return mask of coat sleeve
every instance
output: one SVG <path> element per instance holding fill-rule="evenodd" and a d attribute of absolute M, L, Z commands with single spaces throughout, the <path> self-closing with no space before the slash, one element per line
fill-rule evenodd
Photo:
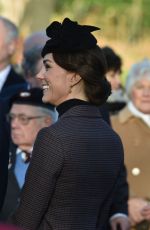
<path fill-rule="evenodd" d="M 124 164 L 122 168 L 121 166 L 120 174 L 119 175 L 119 179 L 117 184 L 116 189 L 114 196 L 114 197 L 111 208 L 110 217 L 111 217 L 116 214 L 120 213 L 128 215 L 128 185 L 126 177 L 126 168 Z"/>
<path fill-rule="evenodd" d="M 57 179 L 58 178 L 62 168 L 64 159 L 62 153 L 62 146 L 60 142 L 56 136 L 51 132 L 49 128 L 43 128 L 39 133 L 36 140 L 34 145 L 32 158 L 26 175 L 25 184 L 23 188 L 23 192 L 22 192 L 20 204 L 15 213 L 11 218 L 11 222 L 16 225 L 20 226 L 26 229 L 34 230 L 38 229 L 44 215 L 45 215 L 53 193 Z"/>

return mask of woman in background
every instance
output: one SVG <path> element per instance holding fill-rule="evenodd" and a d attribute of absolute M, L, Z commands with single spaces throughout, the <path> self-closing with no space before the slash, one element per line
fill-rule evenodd
<path fill-rule="evenodd" d="M 126 84 L 126 91 L 129 98 L 129 101 L 126 107 L 117 115 L 111 117 L 112 126 L 115 130 L 120 136 L 122 140 L 124 146 L 125 156 L 125 164 L 127 168 L 130 193 L 129 206 L 129 212 L 132 223 L 132 225 L 137 227 L 137 229 L 150 229 L 150 203 L 149 205 L 150 197 L 150 185 L 149 181 L 150 171 L 149 163 L 150 159 L 150 59 L 145 59 L 133 65 L 129 71 Z"/>

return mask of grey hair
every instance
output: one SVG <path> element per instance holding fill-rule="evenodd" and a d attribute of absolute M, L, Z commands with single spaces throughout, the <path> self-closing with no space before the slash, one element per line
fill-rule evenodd
<path fill-rule="evenodd" d="M 24 48 L 23 55 L 24 57 L 23 64 L 22 64 L 25 76 L 28 76 L 29 73 L 31 77 L 35 77 L 38 71 L 37 66 L 38 66 L 38 62 L 42 59 L 41 52 L 48 38 L 45 32 L 46 31 L 38 31 L 33 33 L 29 36 L 28 36 L 24 42 Z"/>
<path fill-rule="evenodd" d="M 22 65 L 24 72 L 25 76 L 32 75 L 30 76 L 35 77 L 38 72 L 37 65 L 38 67 L 38 62 L 40 61 L 41 57 L 41 51 L 43 50 L 37 47 L 32 47 L 34 48 L 31 48 L 28 52 L 24 53 L 24 59 Z"/>
<path fill-rule="evenodd" d="M 50 109 L 46 108 L 42 107 L 38 106 L 40 107 L 37 106 L 36 107 L 41 114 L 45 116 L 50 116 L 52 120 L 52 123 L 55 123 L 57 121 L 58 115 L 58 114 L 55 108 L 51 108 L 53 109 L 49 108 Z"/>
<path fill-rule="evenodd" d="M 0 20 L 3 24 L 7 31 L 7 33 L 6 42 L 8 43 L 18 38 L 19 34 L 17 26 L 12 22 L 8 19 L 4 17 L 0 16 Z"/>
<path fill-rule="evenodd" d="M 135 84 L 135 83 L 141 79 L 145 78 L 150 80 L 150 60 L 146 58 L 141 61 L 134 64 L 132 66 L 128 73 L 126 81 L 126 92 L 128 96 L 129 98 L 132 90 L 132 88 Z"/>

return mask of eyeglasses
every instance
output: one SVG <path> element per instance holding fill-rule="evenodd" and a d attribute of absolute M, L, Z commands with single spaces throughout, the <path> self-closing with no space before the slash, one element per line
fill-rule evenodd
<path fill-rule="evenodd" d="M 11 123 L 17 118 L 19 122 L 23 125 L 27 125 L 30 121 L 30 120 L 35 119 L 39 119 L 43 117 L 46 117 L 41 115 L 42 116 L 28 116 L 21 114 L 17 114 L 19 115 L 9 113 L 9 114 L 6 115 L 7 121 Z"/>

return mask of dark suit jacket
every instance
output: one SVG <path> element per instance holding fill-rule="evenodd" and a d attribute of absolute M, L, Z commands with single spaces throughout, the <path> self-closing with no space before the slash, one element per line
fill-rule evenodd
<path fill-rule="evenodd" d="M 8 181 L 7 190 L 4 203 L 2 210 L 0 214 L 0 220 L 2 221 L 6 221 L 10 215 L 14 212 L 16 208 L 19 203 L 20 198 L 20 194 L 21 190 L 19 186 L 15 175 L 14 170 L 16 159 L 16 146 L 12 145 L 11 144 L 10 159 L 10 169 L 8 171 Z"/>
<path fill-rule="evenodd" d="M 26 82 L 20 75 L 15 72 L 13 68 L 11 68 L 3 87 L 0 93 L 0 182 L 1 180 L 0 185 L 0 210 L 4 201 L 4 196 L 6 191 L 7 181 L 8 166 L 9 150 L 10 130 L 8 125 L 6 122 L 6 114 L 8 113 L 10 104 L 9 101 L 12 95 L 13 95 L 18 92 L 27 88 L 28 86 Z"/>
<path fill-rule="evenodd" d="M 27 88 L 27 83 L 20 74 L 16 73 L 14 69 L 12 67 L 11 69 L 4 84 L 0 93 L 0 98 L 8 99 L 13 95 L 21 90 L 23 90 Z"/>
<path fill-rule="evenodd" d="M 6 124 L 6 119 L 5 115 L 7 111 L 7 107 L 4 101 L 0 98 L 0 211 L 1 209 L 3 204 L 6 191 L 7 184 L 8 168 L 9 150 L 9 127 L 7 123 Z"/>
<path fill-rule="evenodd" d="M 93 106 L 85 105 L 80 105 L 72 108 L 63 114 L 55 124 L 48 128 L 45 128 L 40 131 L 36 140 L 30 165 L 26 175 L 26 180 L 20 205 L 12 218 L 12 222 L 23 227 L 28 230 L 92 230 L 109 230 L 109 218 L 112 213 L 112 204 L 117 190 L 120 183 L 124 162 L 123 151 L 121 142 L 118 136 L 100 116 L 99 109 Z"/>

